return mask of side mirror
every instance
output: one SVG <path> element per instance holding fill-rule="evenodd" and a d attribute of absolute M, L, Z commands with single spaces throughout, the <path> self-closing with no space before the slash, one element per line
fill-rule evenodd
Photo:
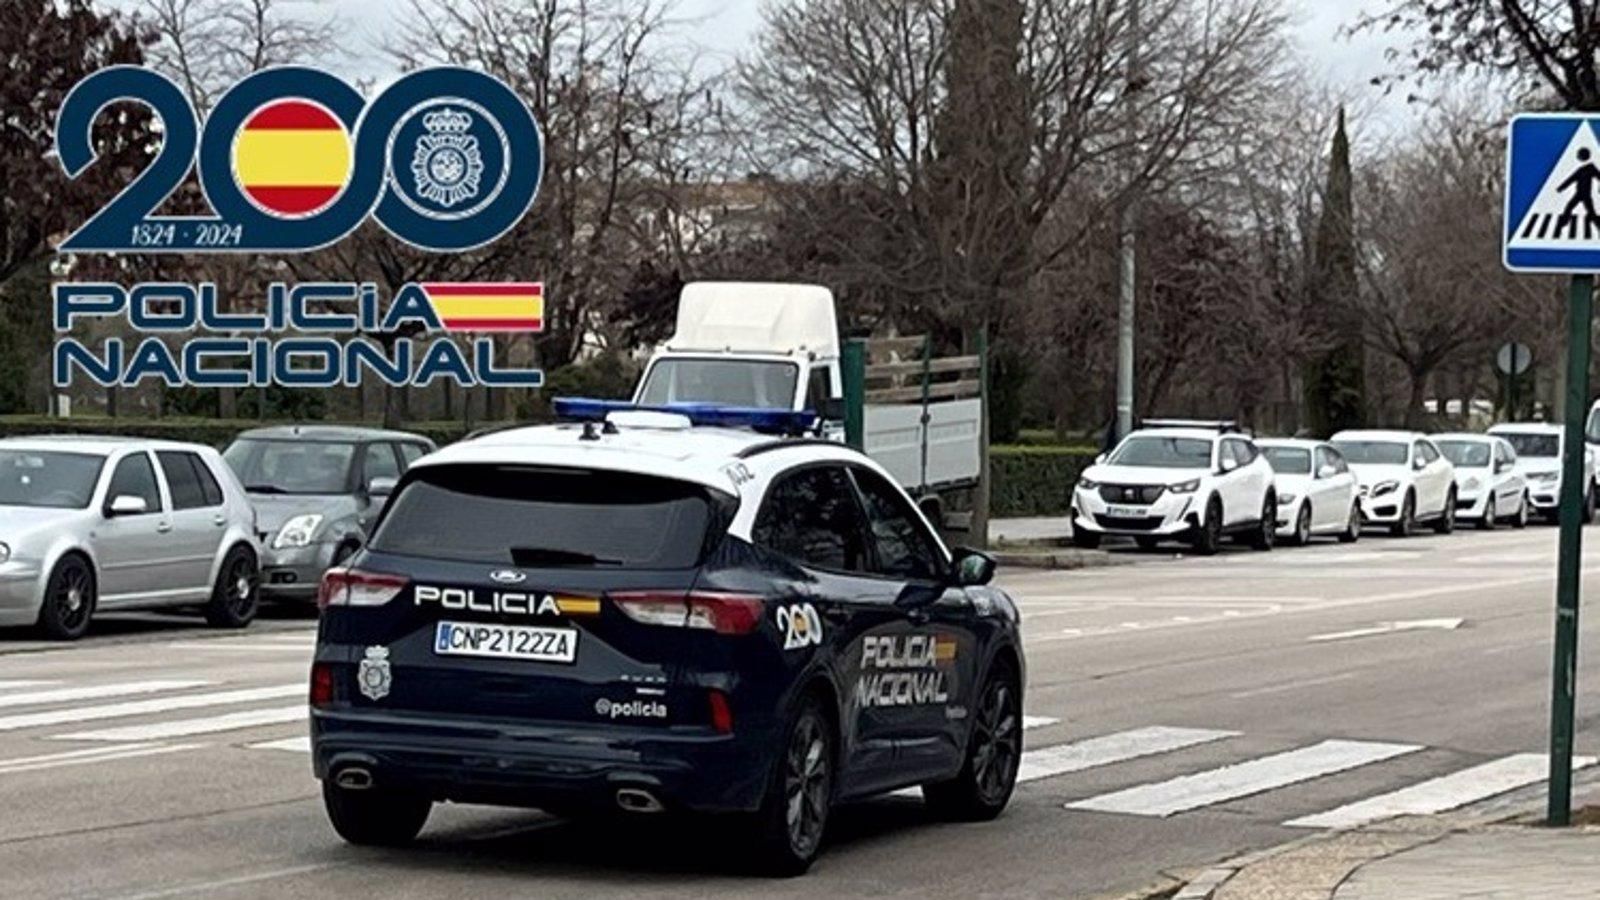
<path fill-rule="evenodd" d="M 132 495 L 116 495 L 107 506 L 105 512 L 107 518 L 145 514 L 148 510 L 148 506 L 144 498 Z"/>
<path fill-rule="evenodd" d="M 369 483 L 367 490 L 368 495 L 373 498 L 387 497 L 392 494 L 397 484 L 397 478 L 382 476 L 372 479 Z"/>
<path fill-rule="evenodd" d="M 1219 472 L 1225 474 L 1234 471 L 1238 466 L 1237 460 L 1231 457 L 1223 457 L 1219 463 Z"/>
<path fill-rule="evenodd" d="M 997 564 L 993 557 L 981 551 L 969 548 L 958 548 L 954 562 L 956 584 L 963 586 L 978 586 L 988 584 L 993 578 Z"/>
<path fill-rule="evenodd" d="M 1328 479 L 1334 477 L 1338 474 L 1337 468 L 1331 464 L 1325 464 L 1319 468 L 1316 474 L 1316 479 Z"/>

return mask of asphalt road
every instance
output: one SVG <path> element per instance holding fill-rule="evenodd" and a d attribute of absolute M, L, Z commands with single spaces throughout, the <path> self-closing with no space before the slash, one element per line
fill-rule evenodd
<path fill-rule="evenodd" d="M 1390 811 L 1452 807 L 1537 778 L 1546 741 L 1556 531 L 1537 527 L 1522 532 L 1464 533 L 1260 553 L 1238 550 L 1208 560 L 1139 553 L 1134 565 L 1070 572 L 1005 572 L 1000 579 L 1024 605 L 1030 673 L 1027 775 L 1006 815 L 984 826 L 936 824 L 911 798 L 889 797 L 839 812 L 828 852 L 805 879 L 767 881 L 732 872 L 733 844 L 714 831 L 668 826 L 634 830 L 574 825 L 533 813 L 460 807 L 438 808 L 418 847 L 403 852 L 358 850 L 341 844 L 325 823 L 303 746 L 303 688 L 311 638 L 310 622 L 279 618 L 241 634 L 217 635 L 180 618 L 138 617 L 108 623 L 83 644 L 62 649 L 0 634 L 0 897 L 38 898 L 420 898 L 646 896 L 906 896 L 1093 897 L 1146 885 L 1157 875 Z M 1579 753 L 1600 750 L 1596 703 L 1580 695 Z M 1600 693 L 1600 666 L 1583 662 L 1579 690 Z M 1584 647 L 1600 647 L 1600 625 L 1584 627 Z M 1599 545 L 1588 557 L 1590 575 L 1600 567 Z"/>

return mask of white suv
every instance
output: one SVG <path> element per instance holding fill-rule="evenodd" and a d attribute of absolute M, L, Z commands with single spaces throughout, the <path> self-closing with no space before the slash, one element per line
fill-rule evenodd
<path fill-rule="evenodd" d="M 1271 550 L 1276 530 L 1276 499 L 1273 470 L 1249 436 L 1220 425 L 1211 427 L 1158 427 L 1134 431 L 1082 473 L 1073 493 L 1073 541 L 1078 547 L 1097 547 L 1105 535 L 1131 536 L 1147 550 L 1163 540 L 1187 539 L 1200 554 L 1215 554 L 1225 533 L 1241 534 L 1257 549 Z"/>
<path fill-rule="evenodd" d="M 1347 430 L 1334 435 L 1330 441 L 1344 456 L 1358 481 L 1364 522 L 1370 525 L 1385 525 L 1396 536 L 1410 536 L 1420 522 L 1431 522 L 1436 533 L 1447 534 L 1454 530 L 1456 510 L 1455 469 L 1428 437 L 1416 432 L 1372 430 Z"/>

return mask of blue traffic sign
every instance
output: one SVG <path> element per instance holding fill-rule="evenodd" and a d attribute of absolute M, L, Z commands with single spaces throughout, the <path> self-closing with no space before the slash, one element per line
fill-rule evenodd
<path fill-rule="evenodd" d="M 1512 120 L 1508 135 L 1503 258 L 1505 266 L 1513 271 L 1579 273 L 1600 272 L 1600 117 L 1589 113 L 1523 114 Z"/>

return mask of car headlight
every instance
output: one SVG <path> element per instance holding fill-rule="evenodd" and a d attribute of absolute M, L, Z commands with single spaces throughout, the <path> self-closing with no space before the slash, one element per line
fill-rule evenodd
<path fill-rule="evenodd" d="M 11 553 L 10 547 L 6 544 L 0 541 L 0 563 L 5 563 L 10 559 Z"/>
<path fill-rule="evenodd" d="M 1279 494 L 1276 501 L 1280 507 L 1292 504 L 1298 499 L 1297 495 L 1292 493 Z"/>
<path fill-rule="evenodd" d="M 1399 482 L 1394 480 L 1389 480 L 1378 483 L 1374 488 L 1372 492 L 1372 497 L 1381 496 L 1396 491 L 1399 486 Z"/>
<path fill-rule="evenodd" d="M 1167 488 L 1174 494 L 1187 494 L 1195 492 L 1198 488 L 1200 484 L 1200 479 L 1196 478 L 1187 481 L 1171 485 Z"/>
<path fill-rule="evenodd" d="M 1080 477 L 1077 483 L 1077 489 L 1084 490 L 1094 490 L 1099 487 L 1099 483 L 1088 478 Z"/>
<path fill-rule="evenodd" d="M 1470 490 L 1477 490 L 1481 485 L 1480 480 L 1476 477 L 1468 477 L 1463 483 L 1463 488 Z"/>
<path fill-rule="evenodd" d="M 323 520 L 323 516 L 319 514 L 304 514 L 290 519 L 280 528 L 272 543 L 273 549 L 300 548 L 308 546 L 312 543 L 316 531 Z"/>

